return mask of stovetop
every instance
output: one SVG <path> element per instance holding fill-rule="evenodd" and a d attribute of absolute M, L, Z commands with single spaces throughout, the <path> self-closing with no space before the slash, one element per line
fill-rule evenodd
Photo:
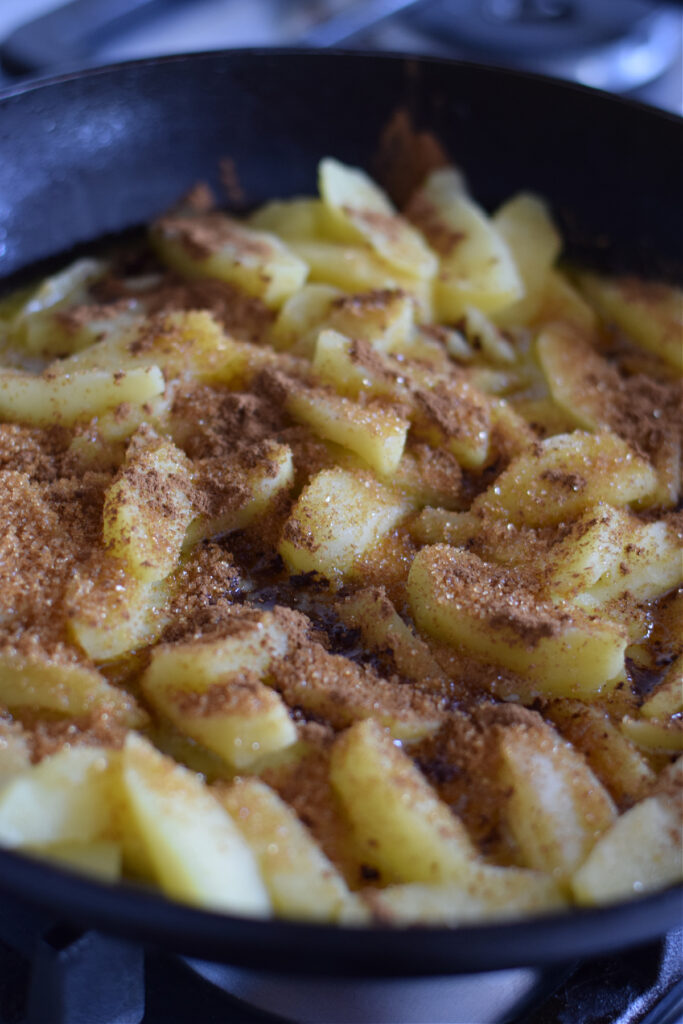
<path fill-rule="evenodd" d="M 7 83 L 15 74 L 42 74 L 54 69 L 181 52 L 245 46 L 341 46 L 366 50 L 387 50 L 464 59 L 531 70 L 628 95 L 679 113 L 683 110 L 683 8 L 680 0 L 0 0 L 0 55 Z"/>
<path fill-rule="evenodd" d="M 29 959 L 0 941 L 0 1024 L 269 1024 L 284 1024 L 292 1018 L 267 1014 L 221 991 L 203 978 L 179 957 L 159 952 L 147 952 L 140 972 L 134 951 L 115 940 L 102 939 L 97 955 L 106 959 L 107 982 L 102 982 L 103 975 L 89 977 L 87 964 L 75 991 L 69 992 L 68 980 L 60 997 L 60 985 L 44 962 L 39 970 L 40 992 L 33 990 Z M 683 1019 L 683 932 L 672 937 L 621 954 L 604 957 L 571 966 L 555 991 L 513 1018 L 504 1018 L 510 1024 L 679 1024 Z M 337 1013 L 333 999 L 323 1017 L 311 1017 L 327 1024 L 345 1024 L 346 1017 Z M 78 947 L 79 937 L 68 932 L 61 936 L 63 946 Z M 79 986 L 90 984 L 91 999 L 83 1000 Z M 432 1024 L 433 1018 L 427 1013 L 415 1024 Z"/>

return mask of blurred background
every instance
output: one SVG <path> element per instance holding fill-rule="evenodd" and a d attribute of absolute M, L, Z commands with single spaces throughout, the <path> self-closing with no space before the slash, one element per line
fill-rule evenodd
<path fill-rule="evenodd" d="M 634 97 L 677 113 L 683 112 L 683 4 L 653 0 L 393 0 L 71 0 L 0 0 L 0 85 L 82 65 L 188 51 L 250 46 L 338 46 L 368 50 L 388 50 L 461 58 L 536 71 Z"/>

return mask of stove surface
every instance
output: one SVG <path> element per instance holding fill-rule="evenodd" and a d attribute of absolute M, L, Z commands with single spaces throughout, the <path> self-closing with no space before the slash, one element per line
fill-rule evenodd
<path fill-rule="evenodd" d="M 35 36 L 31 21 L 65 6 L 74 10 L 70 22 L 43 28 L 41 74 L 65 63 L 97 63 L 174 53 L 245 46 L 338 45 L 365 50 L 392 50 L 525 68 L 628 95 L 679 113 L 683 112 L 683 7 L 674 0 L 477 0 L 117 0 L 108 4 L 111 10 L 129 12 L 115 24 L 89 32 L 82 21 L 87 12 L 108 9 L 100 0 L 78 0 L 78 7 L 63 0 L 0 0 L 0 53 L 8 63 L 20 50 L 8 37 L 23 24 Z M 65 53 L 64 42 L 79 37 L 71 55 Z M 35 46 L 35 39 L 24 35 L 21 45 Z M 9 40 L 8 48 L 2 52 L 2 40 Z"/>
<path fill-rule="evenodd" d="M 38 1008 L 30 997 L 31 971 L 28 959 L 0 941 L 0 1024 L 260 1024 L 294 1022 L 293 1018 L 271 1015 L 238 1000 L 205 980 L 180 958 L 157 952 L 149 952 L 145 958 L 145 1007 L 125 999 L 119 1008 L 103 1014 L 93 988 L 93 999 L 65 1016 L 55 1004 L 51 1010 Z M 679 1024 L 683 1020 L 682 933 L 677 933 L 664 942 L 647 945 L 620 955 L 601 958 L 572 966 L 555 992 L 529 1008 L 520 1016 L 506 1019 L 509 1024 Z M 324 1024 L 346 1024 L 346 1018 L 332 999 L 323 1018 L 306 1018 L 324 1020 Z M 433 1017 L 427 1011 L 415 1024 L 433 1024 Z M 122 990 L 130 987 L 125 971 L 118 979 Z M 467 1024 L 481 1024 L 477 1019 Z"/>

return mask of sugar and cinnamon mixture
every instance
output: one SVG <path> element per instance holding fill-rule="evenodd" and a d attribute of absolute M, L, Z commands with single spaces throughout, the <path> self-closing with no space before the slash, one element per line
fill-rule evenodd
<path fill-rule="evenodd" d="M 45 381 L 82 370 L 161 366 L 164 390 L 53 426 L 40 425 L 0 397 L 0 732 L 23 739 L 33 764 L 71 744 L 120 748 L 131 726 L 215 783 L 240 771 L 200 741 L 191 726 L 224 715 L 255 717 L 282 702 L 296 728 L 297 743 L 250 766 L 295 812 L 352 889 L 385 885 L 381 870 L 357 856 L 351 823 L 330 780 L 330 760 L 337 736 L 369 716 L 389 730 L 442 800 L 460 818 L 485 861 L 505 866 L 525 864 L 506 810 L 512 789 L 502 768 L 506 738 L 526 730 L 569 740 L 622 812 L 655 789 L 657 776 L 680 748 L 681 703 L 646 718 L 640 710 L 664 686 L 683 650 L 681 582 L 672 566 L 683 532 L 680 502 L 681 391 L 671 366 L 604 317 L 561 349 L 574 374 L 554 382 L 533 344 L 538 332 L 552 329 L 539 303 L 536 319 L 492 331 L 513 360 L 498 359 L 460 324 L 431 322 L 405 290 L 405 282 L 345 295 L 318 270 L 313 288 L 330 285 L 326 304 L 318 295 L 307 310 L 274 304 L 202 263 L 230 249 L 267 281 L 272 250 L 259 234 L 216 211 L 202 192 L 157 223 L 154 235 L 181 249 L 182 261 L 165 260 L 163 248 L 115 255 L 75 297 L 33 313 L 2 307 L 0 341 L 11 367 L 23 350 L 51 365 Z M 534 660 L 573 631 L 607 620 L 624 639 L 623 671 L 589 696 L 569 684 L 546 688 L 537 672 L 527 675 L 503 652 L 489 658 L 466 638 L 454 641 L 447 624 L 426 628 L 416 611 L 413 572 L 425 547 L 449 545 L 428 589 L 432 604 Z M 368 530 L 349 569 L 324 569 L 346 521 L 340 512 L 327 532 L 317 522 L 326 515 L 299 497 L 323 472 L 340 471 L 385 495 L 384 506 L 367 505 Z M 172 690 L 176 718 L 165 716 L 143 681 L 156 652 L 195 648 L 198 665 L 215 644 L 229 640 L 249 651 L 200 685 Z M 52 705 L 36 682 L 67 666 L 126 693 L 125 710 L 95 696 L 69 712 Z M 135 545 L 140 529 L 161 554 L 176 551 L 173 568 L 132 600 L 125 544 Z M 453 256 L 464 237 L 419 195 L 405 209 L 437 256 Z M 585 437 L 606 430 L 621 454 L 604 456 L 605 495 L 587 443 L 552 462 L 548 447 L 557 436 Z M 405 446 L 389 470 L 371 446 L 382 434 L 380 413 L 403 427 Z M 335 378 L 315 346 L 315 332 L 344 323 Z M 404 220 L 367 210 L 366 227 L 392 244 L 404 229 Z M 616 737 L 630 760 L 632 783 L 599 749 Z M 533 507 L 506 505 L 511 473 Z M 168 442 L 174 449 L 172 473 L 148 453 Z M 393 310 L 408 302 L 410 326 L 399 332 Z M 424 172 L 444 161 L 423 141 Z M 117 548 L 109 538 L 124 514 L 132 516 Z M 417 182 L 394 182 L 394 193 L 407 202 Z M 125 502 L 132 491 L 144 520 L 141 528 Z M 184 514 L 188 524 L 185 543 L 174 541 Z M 401 125 L 394 125 L 387 144 L 400 146 Z M 349 613 L 358 594 L 376 601 Z M 152 580 L 154 558 L 140 564 Z M 580 545 L 595 535 L 593 553 Z M 639 298 L 646 284 L 629 284 Z"/>

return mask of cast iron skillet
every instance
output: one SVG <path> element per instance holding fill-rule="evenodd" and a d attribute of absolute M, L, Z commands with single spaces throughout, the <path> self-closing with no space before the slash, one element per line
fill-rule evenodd
<path fill-rule="evenodd" d="M 0 275 L 14 279 L 21 270 L 73 247 L 143 223 L 164 209 L 198 179 L 218 182 L 219 160 L 233 159 L 248 206 L 272 197 L 314 192 L 316 161 L 326 154 L 370 168 L 381 130 L 399 107 L 409 111 L 418 127 L 433 130 L 468 175 L 477 198 L 490 207 L 523 188 L 549 197 L 573 259 L 654 277 L 683 278 L 683 234 L 679 215 L 683 174 L 683 123 L 678 118 L 587 90 L 523 74 L 434 60 L 336 53 L 228 52 L 144 61 L 64 76 L 34 86 L 19 87 L 0 96 Z M 527 922 L 448 929 L 342 929 L 284 922 L 256 922 L 190 909 L 129 885 L 113 887 L 94 883 L 11 853 L 0 851 L 0 889 L 80 926 L 95 927 L 215 961 L 313 974 L 438 974 L 560 962 L 645 942 L 682 923 L 682 888 L 607 908 L 567 912 Z"/>

